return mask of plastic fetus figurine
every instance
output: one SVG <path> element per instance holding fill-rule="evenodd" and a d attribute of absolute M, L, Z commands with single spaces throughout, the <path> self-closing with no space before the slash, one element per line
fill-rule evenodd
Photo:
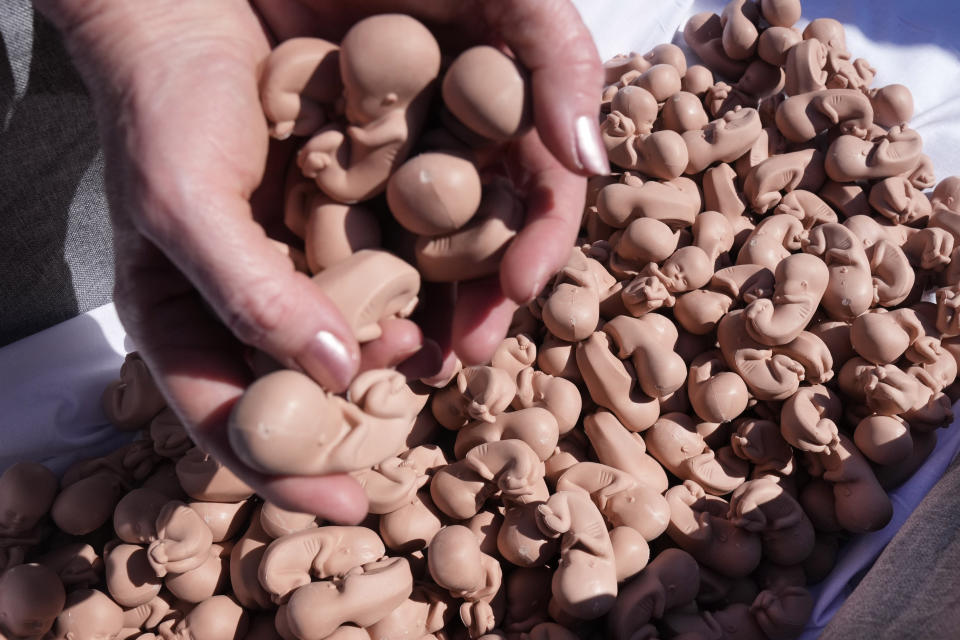
<path fill-rule="evenodd" d="M 610 338 L 618 350 L 618 357 L 631 360 L 641 389 L 649 396 L 657 398 L 664 398 L 683 386 L 687 373 L 686 366 L 681 356 L 674 351 L 678 336 L 676 326 L 664 316 L 652 313 L 636 318 L 624 315 L 620 315 L 612 319 L 604 325 L 603 330 Z M 670 273 L 669 269 L 665 266 L 664 271 Z"/>
<path fill-rule="evenodd" d="M 509 502 L 526 503 L 547 499 L 548 491 L 543 479 L 544 465 L 535 452 L 523 441 L 514 439 L 479 444 L 469 451 L 464 459 L 437 470 L 430 484 L 430 494 L 437 507 L 444 513 L 457 520 L 463 520 L 476 515 L 487 498 L 499 490 L 502 499 Z"/>
<path fill-rule="evenodd" d="M 757 109 L 762 102 L 779 93 L 783 89 L 784 78 L 782 70 L 779 65 L 772 64 L 760 59 L 755 59 L 750 62 L 741 78 L 732 86 L 724 82 L 718 82 L 709 88 L 704 98 L 711 113 L 717 118 L 738 107 Z"/>
<path fill-rule="evenodd" d="M 406 229 L 421 236 L 438 236 L 454 232 L 468 222 L 480 206 L 482 189 L 480 177 L 472 160 L 460 154 L 445 152 L 426 152 L 409 159 L 392 174 L 387 186 L 387 201 L 394 218 Z"/>
<path fill-rule="evenodd" d="M 377 322 L 392 317 L 407 317 L 412 313 L 418 302 L 417 296 L 420 286 L 420 278 L 416 269 L 397 257 L 384 251 L 370 249 L 358 251 L 345 260 L 329 267 L 313 277 L 313 282 L 331 300 L 346 319 L 358 341 L 365 342 L 379 338 L 382 332 Z"/>
<path fill-rule="evenodd" d="M 663 105 L 661 112 L 662 125 L 665 129 L 669 129 L 681 134 L 687 131 L 700 129 L 707 125 L 710 120 L 699 97 L 691 92 L 681 90 L 669 97 Z"/>
<path fill-rule="evenodd" d="M 825 85 L 829 88 L 847 88 L 861 90 L 866 92 L 876 73 L 866 60 L 859 58 L 851 62 L 852 55 L 847 51 L 844 28 L 839 21 L 829 18 L 820 18 L 809 23 L 802 33 L 805 40 L 815 39 L 823 44 L 825 48 L 826 56 L 823 66 L 826 77 Z"/>
<path fill-rule="evenodd" d="M 431 410 L 433 415 L 441 425 L 448 429 L 458 430 L 475 420 L 494 422 L 497 416 L 507 410 L 517 393 L 516 377 L 499 368 L 478 365 L 461 369 L 456 375 L 453 384 L 434 394 L 431 400 Z"/>
<path fill-rule="evenodd" d="M 546 536 L 561 539 L 561 559 L 552 579 L 552 599 L 550 607 L 552 614 L 556 611 L 579 620 L 593 620 L 607 613 L 615 603 L 617 594 L 617 571 L 613 547 L 602 515 L 587 495 L 581 492 L 557 491 L 544 504 L 537 507 L 537 525 Z"/>
<path fill-rule="evenodd" d="M 452 597 L 464 600 L 460 608 L 461 619 L 468 629 L 472 638 L 476 638 L 492 630 L 498 624 L 491 603 L 502 587 L 502 570 L 499 562 L 493 557 L 481 551 L 476 538 L 469 528 L 459 525 L 450 525 L 440 530 L 431 542 L 427 553 L 428 569 L 435 584 L 449 591 Z"/>
<path fill-rule="evenodd" d="M 791 445 L 802 451 L 821 453 L 827 452 L 838 444 L 838 427 L 837 422 L 843 413 L 841 398 L 827 387 L 818 384 L 802 387 L 783 403 L 780 414 L 781 436 Z"/>
<path fill-rule="evenodd" d="M 774 210 L 775 214 L 789 214 L 800 220 L 805 230 L 808 231 L 817 225 L 830 222 L 836 223 L 838 219 L 836 212 L 821 197 L 814 193 L 803 189 L 797 189 L 783 195 L 782 199 Z"/>
<path fill-rule="evenodd" d="M 267 547 L 274 540 L 264 531 L 261 520 L 262 507 L 257 507 L 254 511 L 247 529 L 239 539 L 235 541 L 230 553 L 229 564 L 229 576 L 232 592 L 241 605 L 250 610 L 266 610 L 272 608 L 273 604 L 270 596 L 259 582 L 258 575 L 260 563 Z"/>
<path fill-rule="evenodd" d="M 183 455 L 177 462 L 176 467 L 177 477 L 184 491 L 192 498 L 199 501 L 233 503 L 248 499 L 253 495 L 254 490 L 214 458 L 197 447 L 194 447 Z"/>
<path fill-rule="evenodd" d="M 577 342 L 586 338 L 597 328 L 601 313 L 601 308 L 611 298 L 615 299 L 620 292 L 619 284 L 600 262 L 588 256 L 582 248 L 574 248 L 566 264 L 556 275 L 537 300 L 544 325 L 557 338 L 570 342 Z"/>
<path fill-rule="evenodd" d="M 26 461 L 16 463 L 6 469 L 0 477 L 0 570 L 22 563 L 26 553 L 29 549 L 40 542 L 43 536 L 40 526 L 41 519 L 50 511 L 58 491 L 57 477 L 49 469 L 38 463 Z"/>
<path fill-rule="evenodd" d="M 757 533 L 744 529 L 728 518 L 729 504 L 724 499 L 706 494 L 703 487 L 690 479 L 670 488 L 665 494 L 671 513 L 667 534 L 673 542 L 696 558 L 698 562 L 729 577 L 743 577 L 752 572 L 761 560 L 761 540 Z"/>
<path fill-rule="evenodd" d="M 751 108 L 733 108 L 700 129 L 683 132 L 682 136 L 687 148 L 689 161 L 683 172 L 687 174 L 697 174 L 716 162 L 731 162 L 745 153 L 754 143 L 760 134 L 762 126 L 758 112 Z"/>
<path fill-rule="evenodd" d="M 154 417 L 149 426 L 149 436 L 154 445 L 154 450 L 158 455 L 172 459 L 179 459 L 185 452 L 194 447 L 194 443 L 173 410 L 167 407 Z"/>
<path fill-rule="evenodd" d="M 300 136 L 311 135 L 327 122 L 330 109 L 340 97 L 342 90 L 339 68 L 339 46 L 321 39 L 303 37 L 286 40 L 275 47 L 265 61 L 259 82 L 261 103 L 270 126 L 269 130 L 271 137 L 283 140 L 293 135 Z"/>
<path fill-rule="evenodd" d="M 669 508 L 661 494 L 655 489 L 639 481 L 629 473 L 603 464 L 591 462 L 580 462 L 567 469 L 556 481 L 556 491 L 584 491 L 593 501 L 612 527 L 628 526 L 641 534 L 646 541 L 652 541 L 665 531 L 669 520 Z"/>
<path fill-rule="evenodd" d="M 530 366 L 520 372 L 517 377 L 518 388 L 516 396 L 512 404 L 514 409 L 541 408 L 546 410 L 556 419 L 560 437 L 569 432 L 578 424 L 582 408 L 582 396 L 574 383 L 562 377 L 550 375 L 541 371 L 536 371 Z"/>
<path fill-rule="evenodd" d="M 93 532 L 109 520 L 113 514 L 116 505 L 123 495 L 150 475 L 161 458 L 154 452 L 152 440 L 145 439 L 135 441 L 105 456 L 78 462 L 67 469 L 61 479 L 61 490 L 54 501 L 49 514 L 58 528 L 71 535 L 83 535 Z"/>
<path fill-rule="evenodd" d="M 576 358 L 577 364 L 591 398 L 597 405 L 611 410 L 618 420 L 631 431 L 640 432 L 650 427 L 656 420 L 660 412 L 658 400 L 645 394 L 639 387 L 637 376 L 632 364 L 621 360 L 612 349 L 611 340 L 607 333 L 601 331 L 594 333 L 576 346 Z"/>
<path fill-rule="evenodd" d="M 681 610 L 669 613 L 665 617 L 662 625 L 675 639 L 684 640 L 767 640 L 767 636 L 754 618 L 750 606 L 740 602 L 735 602 L 721 609 L 710 611 L 687 611 Z"/>
<path fill-rule="evenodd" d="M 750 606 L 750 610 L 756 622 L 769 639 L 782 639 L 798 637 L 810 618 L 813 608 L 813 598 L 804 586 L 780 586 L 762 591 Z"/>
<path fill-rule="evenodd" d="M 277 613 L 277 628 L 287 628 L 293 637 L 305 640 L 321 640 L 328 637 L 344 637 L 332 635 L 343 625 L 355 624 L 361 627 L 367 627 L 382 619 L 411 595 L 413 582 L 410 566 L 406 558 L 385 558 L 357 568 L 343 578 L 333 581 L 313 582 L 300 588 L 293 593 L 287 605 L 281 607 Z"/>
<path fill-rule="evenodd" d="M 150 563 L 146 548 L 139 545 L 108 543 L 104 550 L 105 584 L 112 599 L 124 608 L 138 607 L 149 602 L 159 594 L 162 587 L 162 580 L 156 574 Z"/>
<path fill-rule="evenodd" d="M 892 505 L 886 492 L 879 483 L 868 461 L 845 434 L 839 433 L 839 443 L 824 453 L 806 454 L 815 457 L 816 461 L 824 470 L 821 478 L 833 484 L 836 519 L 842 528 L 853 533 L 860 533 L 879 530 L 889 522 L 892 516 Z"/>
<path fill-rule="evenodd" d="M 525 209 L 510 182 L 503 177 L 488 181 L 483 188 L 479 206 L 472 218 L 459 229 L 446 235 L 418 237 L 414 247 L 416 265 L 423 279 L 432 282 L 450 282 L 475 279 L 494 274 L 498 271 L 501 259 L 510 243 L 522 225 L 525 215 Z M 458 189 L 454 197 L 460 198 L 464 197 Z"/>
<path fill-rule="evenodd" d="M 348 574 L 354 568 L 381 558 L 386 550 L 377 533 L 364 527 L 334 526 L 323 526 L 286 535 L 271 542 L 264 552 L 259 567 L 259 582 L 277 605 L 286 602 L 293 591 L 302 586 L 310 583 L 312 578 L 323 580 Z"/>
<path fill-rule="evenodd" d="M 917 132 L 904 125 L 895 125 L 888 130 L 885 136 L 868 141 L 851 135 L 843 135 L 834 140 L 827 151 L 824 167 L 828 176 L 838 182 L 847 182 L 870 179 L 880 179 L 912 172 L 921 160 L 922 152 L 922 140 Z"/>
<path fill-rule="evenodd" d="M 453 454 L 458 458 L 462 458 L 478 444 L 506 439 L 518 439 L 528 444 L 541 460 L 545 460 L 553 454 L 559 438 L 559 429 L 556 418 L 546 408 L 532 407 L 503 413 L 497 416 L 494 422 L 477 421 L 465 427 L 458 432 Z"/>
<path fill-rule="evenodd" d="M 714 79 L 712 71 L 703 65 L 689 65 L 681 80 L 682 90 L 701 98 L 714 83 Z"/>
<path fill-rule="evenodd" d="M 385 369 L 364 372 L 355 378 L 348 391 L 349 401 L 326 392 L 306 375 L 290 370 L 276 371 L 257 380 L 247 389 L 232 411 L 229 424 L 229 437 L 234 450 L 248 464 L 266 473 L 321 474 L 352 471 L 371 467 L 401 451 L 423 402 L 411 390 L 402 374 Z"/>
<path fill-rule="evenodd" d="M 133 544 L 148 544 L 157 539 L 157 520 L 166 505 L 170 501 L 169 497 L 157 491 L 140 487 L 133 490 L 123 497 L 118 503 L 114 512 L 113 523 L 114 529 L 118 538 L 125 542 Z"/>
<path fill-rule="evenodd" d="M 786 138 L 793 142 L 807 142 L 828 129 L 862 138 L 866 138 L 873 122 L 873 109 L 869 98 L 861 92 L 853 89 L 829 89 L 820 91 L 790 96 L 778 108 L 776 114 L 776 125 Z"/>
<path fill-rule="evenodd" d="M 158 389 L 146 364 L 137 352 L 128 353 L 121 368 L 120 379 L 110 383 L 104 391 L 101 402 L 104 413 L 112 424 L 121 431 L 135 431 L 144 427 L 166 406 L 166 402 Z"/>
<path fill-rule="evenodd" d="M 782 198 L 781 191 L 789 192 L 798 189 L 817 192 L 826 178 L 824 171 L 824 154 L 816 149 L 810 148 L 771 156 L 751 168 L 744 179 L 743 193 L 755 213 L 763 213 L 779 204 Z M 843 136 L 858 140 L 852 136 Z"/>
<path fill-rule="evenodd" d="M 721 23 L 723 30 L 721 41 L 725 53 L 734 60 L 742 60 L 750 58 L 754 55 L 759 35 L 757 24 L 760 12 L 758 4 L 741 0 L 733 0 L 726 4 L 721 14 Z"/>
<path fill-rule="evenodd" d="M 766 479 L 749 480 L 733 491 L 730 500 L 729 518 L 736 525 L 759 534 L 762 541 L 764 558 L 772 562 L 783 565 L 792 565 L 802 563 L 814 549 L 815 535 L 813 525 L 798 502 L 776 482 Z"/>
<path fill-rule="evenodd" d="M 453 607 L 448 595 L 433 585 L 416 583 L 409 598 L 383 618 L 365 629 L 366 636 L 361 636 L 360 640 L 367 640 L 367 638 L 415 638 L 420 639 L 436 637 L 429 635 L 442 631 L 451 622 Z"/>
<path fill-rule="evenodd" d="M 781 426 L 771 420 L 749 418 L 739 422 L 735 433 L 731 435 L 730 445 L 735 454 L 753 464 L 751 479 L 765 478 L 781 484 L 794 473 L 795 467 L 793 449 L 781 435 Z"/>
<path fill-rule="evenodd" d="M 830 280 L 821 302 L 824 309 L 831 318 L 839 320 L 851 320 L 867 311 L 874 303 L 874 287 L 869 259 L 860 239 L 849 229 L 842 224 L 832 223 L 824 223 L 813 228 L 803 243 L 804 251 L 822 258 L 830 270 Z"/>
<path fill-rule="evenodd" d="M 776 269 L 778 264 L 794 251 L 800 248 L 804 232 L 803 226 L 796 217 L 786 214 L 775 214 L 764 217 L 747 238 L 740 250 L 737 259 L 737 265 L 744 265 L 751 264 L 766 267 L 772 274 Z"/>
<path fill-rule="evenodd" d="M 825 68 L 829 53 L 828 47 L 815 37 L 805 37 L 803 41 L 799 42 L 788 51 L 784 66 L 785 78 L 785 91 L 788 96 L 795 96 L 827 89 L 828 73 Z"/>
<path fill-rule="evenodd" d="M 639 135 L 650 135 L 658 113 L 658 102 L 652 93 L 643 87 L 630 85 L 618 89 L 611 99 L 609 105 L 609 112 L 601 123 L 601 138 L 609 154 L 625 164 L 629 164 L 635 161 L 635 150 L 631 147 L 633 137 Z"/>
<path fill-rule="evenodd" d="M 431 472 L 449 463 L 444 454 L 437 445 L 423 445 L 408 450 L 397 457 L 391 458 L 367 470 L 352 473 L 364 489 L 368 497 L 370 513 L 377 514 L 391 513 L 415 500 L 416 493 L 429 481 Z"/>
<path fill-rule="evenodd" d="M 156 521 L 156 539 L 151 542 L 147 550 L 148 560 L 157 576 L 162 578 L 169 573 L 184 573 L 197 568 L 209 558 L 213 535 L 210 529 L 198 513 L 185 504 L 177 501 L 170 501 L 161 510 Z"/>
<path fill-rule="evenodd" d="M 670 97 L 681 90 L 681 73 L 673 64 L 659 63 L 652 66 L 631 81 L 631 85 L 643 88 L 651 93 L 658 104 L 662 104 Z"/>
<path fill-rule="evenodd" d="M 64 545 L 55 547 L 38 558 L 37 562 L 53 570 L 60 578 L 65 587 L 69 589 L 83 589 L 102 583 L 104 569 L 102 560 L 95 550 L 89 543 L 74 542 Z"/>
<path fill-rule="evenodd" d="M 123 610 L 101 591 L 90 589 L 80 589 L 72 592 L 67 596 L 63 610 L 57 617 L 50 634 L 51 640 L 110 640 L 116 637 L 123 627 Z"/>
<path fill-rule="evenodd" d="M 829 282 L 830 275 L 827 265 L 819 258 L 811 254 L 800 253 L 787 256 L 777 264 L 775 271 L 775 286 L 772 298 L 760 298 L 747 305 L 744 311 L 746 330 L 754 340 L 769 346 L 774 346 L 788 343 L 797 338 L 813 318 Z"/>
<path fill-rule="evenodd" d="M 610 238 L 613 250 L 609 263 L 610 271 L 618 278 L 631 278 L 650 262 L 660 263 L 670 257 L 677 249 L 680 240 L 681 232 L 672 230 L 667 224 L 655 219 L 641 217 L 631 221 L 623 231 Z"/>
<path fill-rule="evenodd" d="M 40 640 L 50 630 L 65 604 L 65 590 L 56 574 L 45 566 L 31 563 L 18 565 L 0 574 L 0 636 L 6 640 Z"/>
<path fill-rule="evenodd" d="M 932 206 L 928 197 L 920 190 L 913 186 L 909 180 L 902 176 L 894 176 L 883 179 L 870 187 L 869 200 L 871 207 L 893 223 L 898 224 L 913 224 L 927 221 L 932 212 Z"/>
<path fill-rule="evenodd" d="M 507 372 L 516 380 L 520 373 L 533 366 L 537 358 L 537 344 L 527 333 L 521 333 L 514 335 L 508 335 L 499 345 L 491 358 L 490 366 Z"/>
<path fill-rule="evenodd" d="M 665 306 L 672 307 L 676 301 L 675 294 L 682 293 L 705 286 L 713 274 L 713 262 L 706 252 L 695 246 L 688 246 L 678 249 L 660 266 L 651 261 L 632 281 L 622 288 L 621 296 L 624 305 L 631 314 L 637 317 Z"/>
<path fill-rule="evenodd" d="M 298 163 L 306 176 L 315 179 L 320 189 L 337 201 L 350 203 L 368 199 L 383 190 L 390 175 L 406 158 L 423 123 L 441 62 L 439 47 L 427 28 L 411 17 L 398 14 L 385 14 L 364 19 L 354 25 L 341 40 L 339 63 L 347 126 L 335 125 L 320 130 L 299 152 Z"/>
<path fill-rule="evenodd" d="M 489 46 L 475 46 L 459 54 L 446 71 L 442 84 L 442 93 L 444 104 L 458 119 L 472 131 L 491 141 L 504 142 L 521 134 L 531 124 L 530 91 L 525 74 L 514 60 L 496 48 Z"/>
<path fill-rule="evenodd" d="M 162 622 L 158 629 L 159 640 L 192 640 L 202 638 L 206 640 L 232 640 L 245 637 L 249 624 L 249 616 L 241 606 L 228 596 L 218 594 L 200 603 L 179 620 L 171 619 Z"/>
<path fill-rule="evenodd" d="M 656 556 L 636 578 L 622 586 L 607 621 L 609 635 L 615 640 L 629 640 L 636 637 L 635 633 L 650 622 L 662 618 L 667 611 L 694 602 L 701 581 L 699 565 L 689 553 L 675 548 L 668 548 Z"/>
<path fill-rule="evenodd" d="M 750 466 L 744 461 L 736 457 L 729 448 L 724 447 L 716 454 L 704 441 L 703 437 L 696 430 L 691 417 L 681 413 L 666 413 L 643 435 L 650 453 L 669 471 L 681 479 L 694 480 L 710 493 L 720 495 L 727 494 L 745 481 Z"/>
<path fill-rule="evenodd" d="M 600 463 L 631 474 L 639 482 L 661 493 L 666 490 L 668 484 L 666 474 L 661 465 L 646 452 L 646 446 L 641 435 L 630 431 L 611 413 L 604 411 L 597 411 L 584 417 L 583 429 L 596 456 Z"/>
<path fill-rule="evenodd" d="M 597 196 L 597 214 L 604 223 L 616 228 L 624 228 L 633 220 L 639 218 L 652 218 L 660 221 L 675 229 L 692 225 L 701 208 L 702 202 L 699 190 L 695 182 L 688 178 L 682 177 L 667 181 L 648 180 L 644 182 L 632 176 L 628 181 L 611 184 L 600 190 Z"/>
<path fill-rule="evenodd" d="M 285 211 L 285 224 L 304 240 L 303 257 L 306 263 L 306 269 L 297 268 L 313 275 L 348 258 L 354 253 L 364 249 L 376 249 L 382 246 L 382 233 L 378 216 L 369 208 L 359 204 L 345 204 L 334 201 L 318 190 L 314 182 L 296 183 L 287 193 Z"/>
<path fill-rule="evenodd" d="M 654 121 L 657 115 L 657 104 L 680 89 L 680 79 L 675 69 L 668 65 L 657 65 L 650 70 L 650 79 L 662 80 L 660 71 L 665 71 L 670 79 L 664 86 L 655 86 L 642 76 L 636 79 L 638 85 L 620 88 L 610 101 L 610 112 L 601 124 L 601 136 L 611 161 L 624 169 L 631 169 L 664 180 L 670 180 L 679 176 L 687 162 L 687 150 L 678 133 L 668 129 L 652 131 Z"/>
<path fill-rule="evenodd" d="M 728 55 L 723 44 L 724 27 L 720 16 L 711 12 L 703 12 L 693 16 L 685 23 L 683 34 L 685 42 L 710 70 L 719 75 L 732 80 L 738 79 L 745 71 L 747 64 L 744 60 L 735 60 Z"/>
<path fill-rule="evenodd" d="M 718 325 L 718 341 L 725 360 L 732 370 L 740 375 L 757 399 L 765 401 L 786 399 L 796 392 L 802 379 L 818 384 L 832 377 L 833 360 L 825 343 L 812 333 L 805 331 L 790 343 L 771 348 L 752 339 L 746 331 L 746 319 L 743 311 L 735 310 L 727 314 Z"/>
<path fill-rule="evenodd" d="M 701 354 L 691 362 L 687 385 L 688 396 L 692 407 L 699 418 L 707 422 L 716 423 L 728 422 L 739 415 L 746 409 L 749 399 L 749 392 L 741 377 L 729 370 L 719 350 L 714 349 Z"/>
<path fill-rule="evenodd" d="M 914 309 L 903 308 L 884 312 L 867 313 L 857 317 L 851 325 L 850 336 L 852 345 L 858 355 L 874 364 L 888 364 L 897 362 L 908 350 L 913 350 L 914 359 L 922 353 L 930 357 L 934 355 L 931 351 L 935 339 L 926 335 L 922 322 Z"/>

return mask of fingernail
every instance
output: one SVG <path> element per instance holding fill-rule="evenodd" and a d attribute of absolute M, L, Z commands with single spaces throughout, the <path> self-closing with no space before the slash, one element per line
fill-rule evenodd
<path fill-rule="evenodd" d="M 338 338 L 331 332 L 323 330 L 316 333 L 312 340 L 296 359 L 297 363 L 316 381 L 324 388 L 333 392 L 341 392 L 347 388 L 355 375 L 359 364 L 359 354 L 350 349 Z"/>
<path fill-rule="evenodd" d="M 607 155 L 600 136 L 599 126 L 596 117 L 584 115 L 576 119 L 575 130 L 577 156 L 581 166 L 594 175 L 610 175 L 610 170 Z"/>

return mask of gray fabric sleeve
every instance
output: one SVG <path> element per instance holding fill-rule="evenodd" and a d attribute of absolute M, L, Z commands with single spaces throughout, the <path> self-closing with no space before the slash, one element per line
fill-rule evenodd
<path fill-rule="evenodd" d="M 0 15 L 0 230 L 0 345 L 6 344 L 111 301 L 113 285 L 113 258 L 111 230 L 103 184 L 103 162 L 89 97 L 53 26 L 33 10 L 29 0 L 5 0 Z"/>
<path fill-rule="evenodd" d="M 903 525 L 856 588 L 831 620 L 821 636 L 821 640 L 846 640 L 852 638 L 890 639 L 929 638 L 960 638 L 960 459 L 957 459 Z"/>

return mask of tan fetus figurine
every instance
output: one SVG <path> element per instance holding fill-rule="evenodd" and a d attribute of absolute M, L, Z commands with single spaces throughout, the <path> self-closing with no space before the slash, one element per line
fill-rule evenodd
<path fill-rule="evenodd" d="M 0 571 L 23 562 L 27 551 L 42 540 L 42 532 L 39 526 L 42 519 L 46 516 L 54 502 L 58 489 L 57 478 L 51 471 L 39 463 L 29 462 L 18 462 L 8 468 L 0 477 Z"/>
<path fill-rule="evenodd" d="M 651 621 L 662 618 L 667 611 L 692 602 L 696 596 L 700 583 L 699 565 L 691 555 L 679 549 L 666 549 L 656 556 L 637 577 L 622 587 L 608 619 L 609 636 L 616 640 L 630 640 Z"/>
<path fill-rule="evenodd" d="M 22 564 L 5 571 L 0 577 L 0 636 L 5 640 L 41 640 L 52 627 L 65 604 L 65 592 L 62 584 L 54 572 L 44 566 L 36 564 Z"/>
<path fill-rule="evenodd" d="M 612 543 L 601 513 L 584 492 L 557 491 L 544 504 L 537 507 L 537 525 L 547 537 L 561 537 L 561 560 L 553 576 L 551 610 L 558 610 L 579 620 L 592 620 L 608 612 L 617 600 L 617 572 Z"/>
<path fill-rule="evenodd" d="M 120 379 L 113 382 L 104 391 L 101 402 L 105 414 L 114 426 L 123 431 L 135 431 L 143 427 L 166 406 L 166 402 L 158 389 L 146 364 L 136 351 L 126 356 L 120 372 Z"/>
<path fill-rule="evenodd" d="M 368 199 L 383 190 L 390 175 L 406 158 L 423 124 L 434 83 L 440 68 L 440 50 L 432 35 L 424 26 L 411 17 L 397 14 L 386 14 L 363 19 L 350 29 L 341 42 L 339 61 L 348 126 L 333 125 L 318 132 L 299 152 L 298 163 L 306 176 L 315 179 L 319 187 L 334 200 L 347 203 Z"/>
<path fill-rule="evenodd" d="M 68 595 L 62 612 L 58 615 L 51 632 L 52 640 L 113 640 L 123 627 L 123 610 L 101 591 L 90 589 L 80 589 L 72 592 Z"/>
<path fill-rule="evenodd" d="M 294 135 L 299 136 L 311 135 L 327 122 L 329 113 L 342 92 L 339 67 L 339 46 L 317 38 L 302 37 L 285 40 L 275 47 L 265 62 L 260 81 L 261 104 L 270 126 L 270 136 L 282 140 Z"/>
<path fill-rule="evenodd" d="M 466 527 L 452 524 L 440 530 L 431 542 L 427 555 L 429 572 L 436 584 L 449 591 L 452 597 L 465 600 L 460 608 L 461 621 L 468 627 L 471 638 L 476 638 L 492 630 L 498 624 L 491 602 L 501 589 L 502 571 L 499 561 L 480 550 L 478 542 L 472 531 Z"/>

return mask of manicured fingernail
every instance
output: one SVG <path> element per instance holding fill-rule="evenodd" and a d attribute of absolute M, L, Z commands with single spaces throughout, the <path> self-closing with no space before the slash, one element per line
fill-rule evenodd
<path fill-rule="evenodd" d="M 606 152 L 601 140 L 597 118 L 585 115 L 576 119 L 575 126 L 575 132 L 578 160 L 582 167 L 594 175 L 609 175 L 610 171 L 609 163 Z"/>
<path fill-rule="evenodd" d="M 297 363 L 315 380 L 323 387 L 329 391 L 340 392 L 346 389 L 352 380 L 357 370 L 359 362 L 359 354 L 351 350 L 338 338 L 331 332 L 323 330 L 316 333 L 313 339 L 296 359 Z"/>

